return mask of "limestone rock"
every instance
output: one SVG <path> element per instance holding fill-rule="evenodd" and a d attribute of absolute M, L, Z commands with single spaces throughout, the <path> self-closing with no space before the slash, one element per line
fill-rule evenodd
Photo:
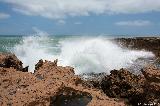
<path fill-rule="evenodd" d="M 59 105 L 60 106 L 65 104 L 69 105 L 84 106 L 88 105 L 89 106 L 107 106 L 116 105 L 123 106 L 125 105 L 124 101 L 121 101 L 117 100 L 107 97 L 104 93 L 99 90 L 94 88 L 90 88 L 82 84 L 82 79 L 74 74 L 74 70 L 73 68 L 68 66 L 64 67 L 60 66 L 57 66 L 57 60 L 53 61 L 55 62 L 48 61 L 44 61 L 43 64 L 39 65 L 35 72 L 36 73 L 33 73 L 18 71 L 19 67 L 18 69 L 13 67 L 0 67 L 0 106 L 8 106 L 6 105 L 15 106 L 24 106 L 22 105 L 29 106 L 55 106 Z"/>

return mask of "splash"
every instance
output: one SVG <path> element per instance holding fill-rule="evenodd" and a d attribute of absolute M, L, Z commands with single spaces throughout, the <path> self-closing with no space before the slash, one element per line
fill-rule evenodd
<path fill-rule="evenodd" d="M 18 57 L 24 64 L 24 66 L 29 66 L 29 69 L 32 73 L 35 65 L 40 59 L 53 61 L 54 59 L 58 59 L 59 61 L 59 65 L 67 66 L 71 66 L 75 68 L 75 73 L 77 74 L 90 73 L 94 72 L 95 73 L 105 72 L 109 75 L 110 70 L 115 69 L 126 68 L 132 66 L 137 59 L 140 58 L 147 58 L 155 56 L 150 52 L 142 51 L 130 50 L 122 48 L 117 45 L 109 40 L 103 37 L 93 37 L 95 38 L 89 37 L 83 37 L 85 38 L 80 37 L 74 38 L 70 37 L 64 38 L 60 40 L 58 38 L 55 42 L 48 36 L 42 34 L 45 34 L 41 32 L 41 35 L 37 36 L 33 36 L 25 37 L 23 38 L 22 42 L 14 47 L 14 52 Z M 58 52 L 53 48 L 57 43 L 61 45 L 59 47 L 58 45 L 59 52 Z M 50 44 L 46 43 L 50 41 L 50 42 L 54 42 L 54 43 Z"/>
<path fill-rule="evenodd" d="M 124 68 L 130 67 L 138 58 L 147 58 L 155 56 L 150 52 L 140 51 L 130 50 L 124 49 L 120 47 L 112 42 L 106 39 L 102 38 L 87 38 L 89 39 L 84 38 L 83 39 L 71 40 L 69 40 L 61 42 L 62 45 L 60 57 L 62 64 L 72 66 L 76 68 L 76 74 L 88 73 L 92 73 L 92 72 L 96 73 L 105 72 L 109 74 L 110 70 Z"/>
<path fill-rule="evenodd" d="M 48 35 L 48 34 L 37 29 L 34 30 L 37 32 L 37 33 L 31 36 L 29 36 L 23 37 L 22 42 L 21 40 L 20 44 L 16 45 L 13 49 L 13 53 L 15 53 L 18 58 L 23 62 L 23 63 L 24 68 L 25 66 L 29 66 L 29 70 L 30 72 L 34 72 L 35 66 L 35 65 L 38 61 L 38 60 L 42 59 L 47 60 L 52 60 L 53 55 L 50 54 L 46 46 L 45 46 L 47 41 L 49 40 Z"/>

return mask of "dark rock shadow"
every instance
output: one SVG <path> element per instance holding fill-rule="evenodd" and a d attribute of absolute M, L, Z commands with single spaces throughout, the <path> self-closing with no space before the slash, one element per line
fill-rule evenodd
<path fill-rule="evenodd" d="M 71 88 L 66 88 L 64 89 L 59 93 L 58 94 L 55 98 L 55 96 L 50 98 L 51 102 L 50 101 L 50 106 L 87 106 L 88 103 L 92 100 L 92 96 L 88 93 L 84 92 L 80 92 L 75 90 Z"/>

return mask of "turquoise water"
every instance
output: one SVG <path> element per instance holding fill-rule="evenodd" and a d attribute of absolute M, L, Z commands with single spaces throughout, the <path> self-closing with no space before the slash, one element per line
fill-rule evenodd
<path fill-rule="evenodd" d="M 16 36 L 18 37 L 14 36 L 16 37 L 0 37 L 0 52 L 7 52 L 16 45 L 19 44 L 19 43 L 22 39 L 22 37 Z"/>
<path fill-rule="evenodd" d="M 15 54 L 23 63 L 24 66 L 29 66 L 29 71 L 32 72 L 34 71 L 34 67 L 35 65 L 40 59 L 53 61 L 53 60 L 57 59 L 59 60 L 58 64 L 60 65 L 67 66 L 71 66 L 75 68 L 75 74 L 92 73 L 98 73 L 105 72 L 109 74 L 110 70 L 115 69 L 125 68 L 132 67 L 137 67 L 137 68 L 145 65 L 145 62 L 139 61 L 137 63 L 137 59 L 142 58 L 147 58 L 154 57 L 153 53 L 145 51 L 130 50 L 123 48 L 111 41 L 109 37 L 107 36 L 97 36 L 99 37 L 93 36 L 54 36 L 41 35 L 37 36 L 16 36 L 4 37 L 0 37 L 0 52 L 11 52 Z"/>
<path fill-rule="evenodd" d="M 12 52 L 13 47 L 14 47 L 22 42 L 23 42 L 24 37 L 28 37 L 26 36 L 17 36 L 13 35 L 15 36 L 5 36 L 7 37 L 3 36 L 0 36 L 0 52 Z M 52 47 L 48 47 L 48 48 L 52 48 L 53 46 L 53 48 L 57 46 L 59 41 L 59 40 L 67 38 L 66 36 L 48 36 L 48 40 L 46 43 L 46 39 L 44 42 L 43 40 L 39 42 L 42 43 L 45 48 L 47 45 L 52 45 Z"/>

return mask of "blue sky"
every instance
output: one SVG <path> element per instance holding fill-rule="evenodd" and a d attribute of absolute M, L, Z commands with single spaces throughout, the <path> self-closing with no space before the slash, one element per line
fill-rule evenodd
<path fill-rule="evenodd" d="M 72 35 L 97 35 L 101 34 L 112 35 L 160 35 L 160 0 L 126 0 L 128 1 L 122 0 L 67 0 L 69 1 L 63 0 L 39 0 L 35 1 L 23 0 L 0 0 L 0 35 L 21 35 L 25 34 L 25 35 L 34 33 L 34 29 L 35 27 L 46 32 L 50 34 L 63 35 L 63 34 L 67 35 L 71 34 Z"/>

